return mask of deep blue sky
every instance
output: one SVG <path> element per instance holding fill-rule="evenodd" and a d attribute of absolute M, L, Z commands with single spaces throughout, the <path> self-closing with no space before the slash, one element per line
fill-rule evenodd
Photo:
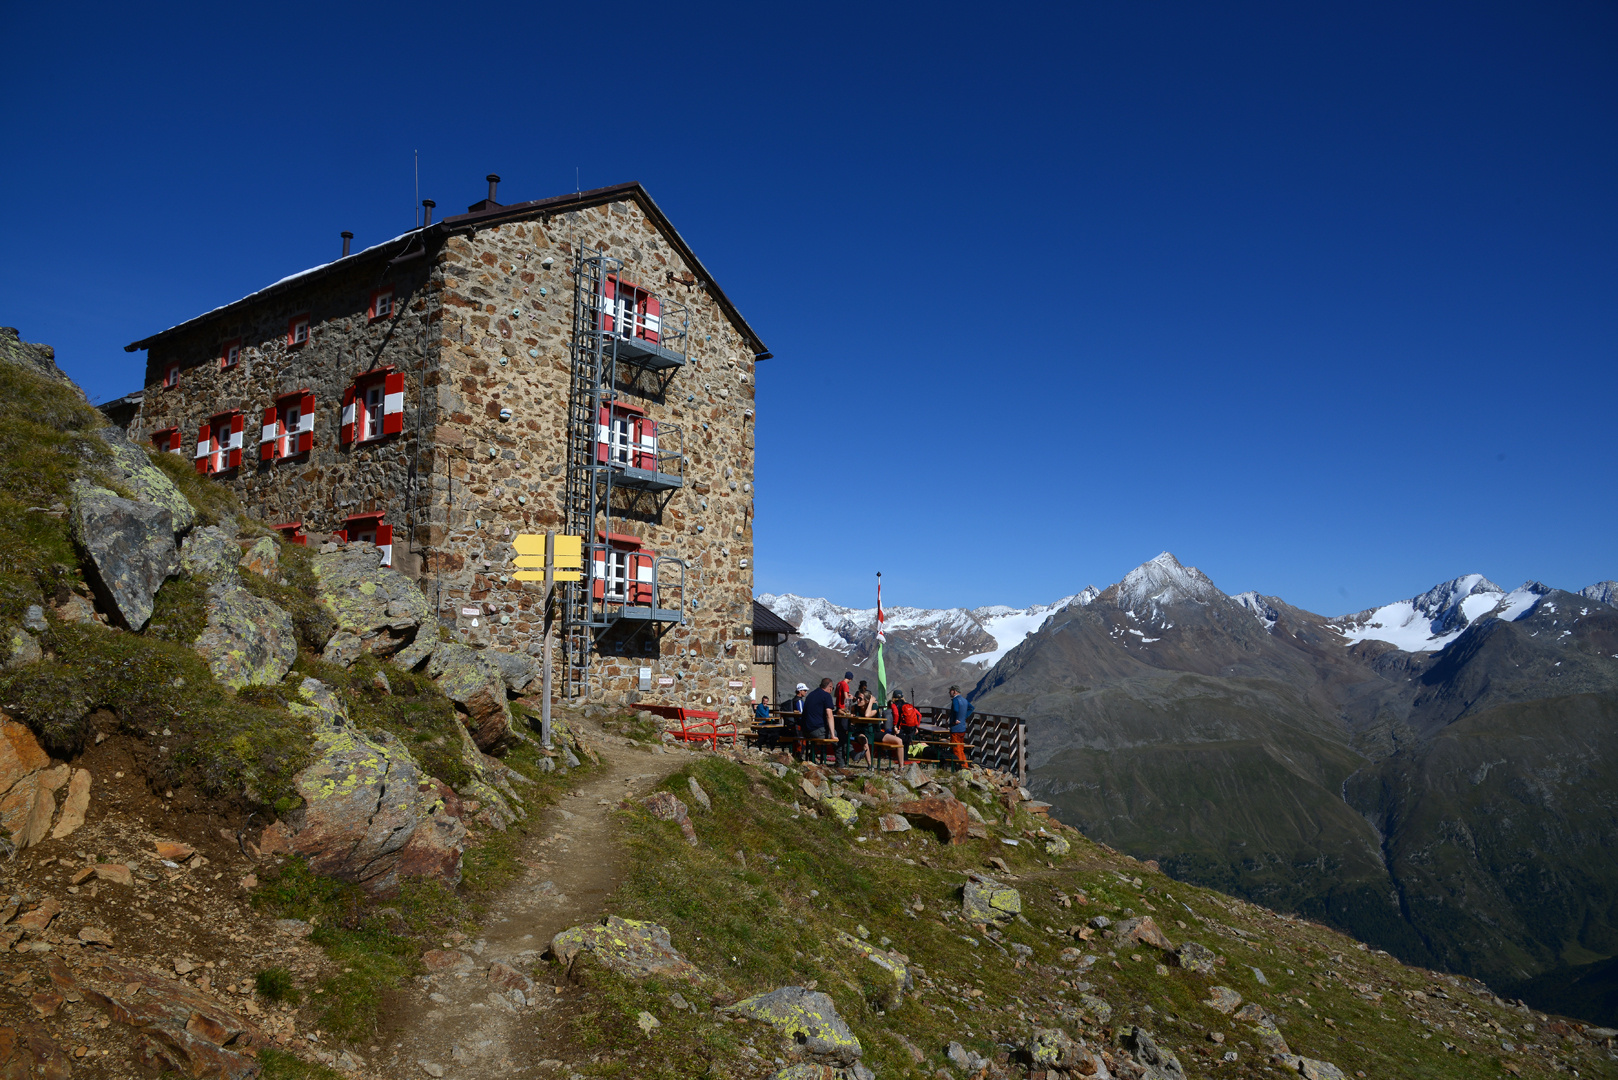
<path fill-rule="evenodd" d="M 1255 588 L 1329 614 L 1403 598 L 1464 571 L 1575 588 L 1618 575 L 1618 199 L 1618 9 L 1607 3 L 1120 4 L 1017 6 L 385 5 L 23 6 L 8 10 L 0 191 L 9 218 L 0 243 L 0 320 L 57 347 L 60 361 L 99 400 L 138 387 L 142 360 L 121 345 L 335 255 L 344 228 L 364 246 L 412 226 L 412 152 L 419 150 L 422 194 L 455 211 L 483 196 L 483 174 L 500 172 L 504 202 L 637 179 L 650 190 L 776 354 L 759 376 L 757 586 L 866 606 L 879 568 L 890 604 L 1028 604 L 1108 582 L 1167 548 L 1229 590 Z"/>

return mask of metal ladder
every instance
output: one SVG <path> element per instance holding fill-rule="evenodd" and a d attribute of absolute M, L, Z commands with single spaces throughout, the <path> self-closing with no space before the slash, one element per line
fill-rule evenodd
<path fill-rule="evenodd" d="M 583 538 L 586 549 L 585 580 L 565 584 L 562 591 L 563 696 L 582 699 L 588 692 L 588 673 L 593 637 L 590 625 L 591 579 L 588 545 L 592 542 L 598 507 L 595 431 L 603 390 L 602 334 L 598 333 L 600 302 L 604 293 L 601 257 L 587 257 L 582 249 L 574 255 L 574 294 L 568 410 L 565 504 L 565 531 Z"/>

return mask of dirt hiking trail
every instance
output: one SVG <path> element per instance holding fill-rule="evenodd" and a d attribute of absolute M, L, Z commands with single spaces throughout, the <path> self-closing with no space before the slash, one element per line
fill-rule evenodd
<path fill-rule="evenodd" d="M 494 899 L 474 940 L 454 933 L 424 958 L 428 972 L 398 993 L 398 1012 L 385 1020 L 373 1063 L 394 1077 L 436 1077 L 567 1076 L 566 1033 L 555 1030 L 560 1020 L 558 996 L 541 963 L 537 978 L 528 978 L 556 932 L 601 918 L 607 898 L 623 880 L 623 854 L 614 841 L 612 816 L 623 799 L 641 796 L 696 755 L 681 748 L 639 745 L 586 724 L 586 735 L 601 759 L 601 767 L 555 805 L 540 811 L 520 857 L 527 872 Z"/>

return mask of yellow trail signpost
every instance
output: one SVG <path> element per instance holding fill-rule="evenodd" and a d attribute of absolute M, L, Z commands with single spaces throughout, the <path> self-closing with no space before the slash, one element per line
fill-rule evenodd
<path fill-rule="evenodd" d="M 545 585 L 542 605 L 544 630 L 542 680 L 542 744 L 549 749 L 551 745 L 552 652 L 549 610 L 556 582 L 577 582 L 583 580 L 583 537 L 574 535 L 557 535 L 553 530 L 542 534 L 519 534 L 512 539 L 516 553 L 514 579 L 521 581 L 541 581 Z"/>

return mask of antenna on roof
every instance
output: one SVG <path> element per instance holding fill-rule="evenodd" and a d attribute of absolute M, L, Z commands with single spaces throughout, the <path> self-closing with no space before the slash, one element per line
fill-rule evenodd
<path fill-rule="evenodd" d="M 418 227 L 420 223 L 420 215 L 419 170 L 419 149 L 413 152 L 415 165 L 414 169 L 415 177 L 415 204 L 413 207 L 413 227 Z"/>
<path fill-rule="evenodd" d="M 581 193 L 582 189 L 579 178 L 579 169 L 576 165 L 576 193 Z"/>

